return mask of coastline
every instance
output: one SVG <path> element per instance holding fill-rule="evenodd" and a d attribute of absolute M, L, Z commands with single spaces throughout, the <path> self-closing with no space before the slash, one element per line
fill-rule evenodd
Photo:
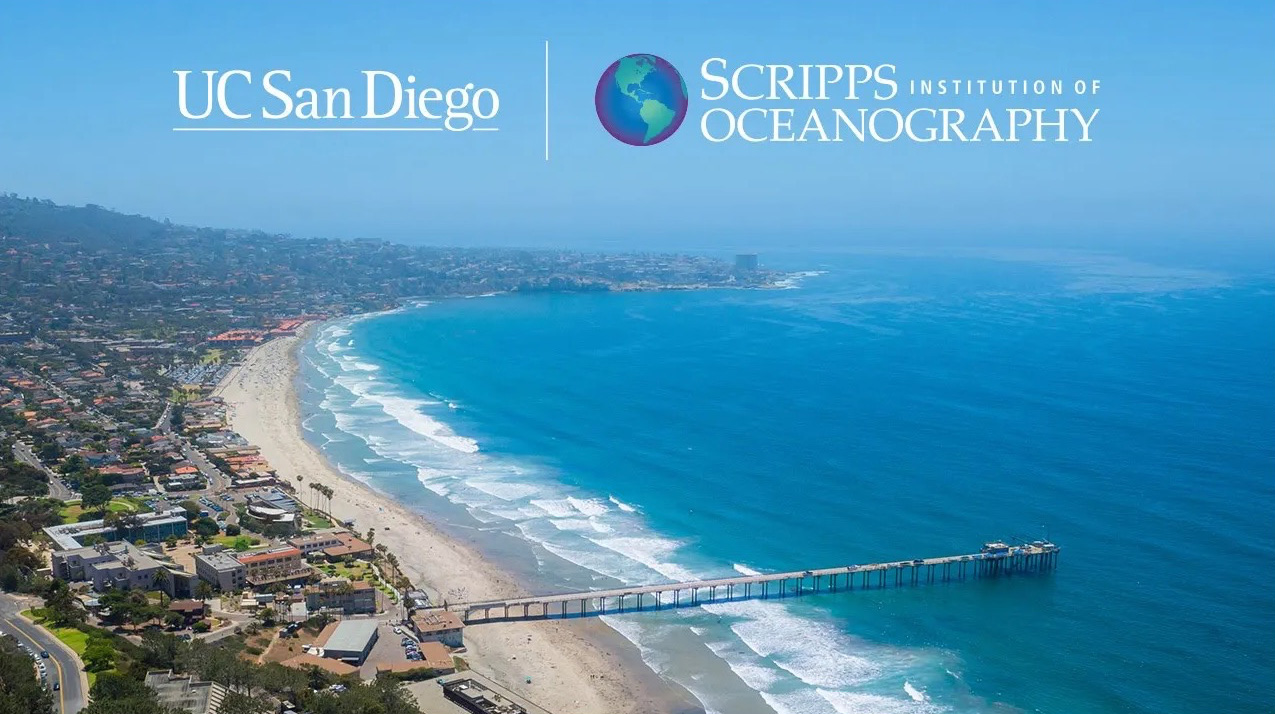
<path fill-rule="evenodd" d="M 463 587 L 473 599 L 508 597 L 524 593 L 517 582 L 470 546 L 441 532 L 424 517 L 341 473 L 303 434 L 296 382 L 299 366 L 297 352 L 317 326 L 312 322 L 295 336 L 277 338 L 251 350 L 213 393 L 225 399 L 230 426 L 258 447 L 280 476 L 305 490 L 309 483 L 321 483 L 333 489 L 331 514 L 340 519 L 353 519 L 359 528 L 375 527 L 377 540 L 398 555 L 403 571 L 437 600 L 442 598 L 437 588 Z M 472 668 L 556 714 L 616 714 L 625 712 L 690 714 L 704 709 L 688 692 L 668 682 L 647 667 L 634 646 L 599 620 L 489 624 L 466 629 L 467 652 L 462 654 Z"/>

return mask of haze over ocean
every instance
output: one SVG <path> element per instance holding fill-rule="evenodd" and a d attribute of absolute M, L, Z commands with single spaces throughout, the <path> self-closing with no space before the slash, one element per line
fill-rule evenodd
<path fill-rule="evenodd" d="M 1262 711 L 1275 654 L 1268 631 L 1274 616 L 1266 575 L 1275 551 L 1268 520 L 1274 510 L 1275 416 L 1275 279 L 1230 266 L 1220 270 L 1070 252 L 765 256 L 772 267 L 823 271 L 790 290 L 503 296 L 439 301 L 365 319 L 329 323 L 302 352 L 302 398 L 308 436 L 347 472 L 465 534 L 541 590 L 796 569 L 970 552 L 989 539 L 1048 535 L 1065 549 L 1054 574 L 726 605 L 606 619 L 642 648 L 645 659 L 718 712 L 1141 712 L 1161 714 Z"/>

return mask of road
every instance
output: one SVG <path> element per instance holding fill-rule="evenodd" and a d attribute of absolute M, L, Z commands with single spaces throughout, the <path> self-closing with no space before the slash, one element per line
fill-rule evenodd
<path fill-rule="evenodd" d="M 50 656 L 46 661 L 48 668 L 48 686 L 52 687 L 55 682 L 61 682 L 61 690 L 53 693 L 55 703 L 62 714 L 73 714 L 87 706 L 87 679 L 83 673 L 81 663 L 75 654 L 48 631 L 17 614 L 28 606 L 8 594 L 1 594 L 0 599 L 0 630 L 15 637 L 20 644 L 28 645 L 37 653 L 47 651 Z"/>
<path fill-rule="evenodd" d="M 25 443 L 16 440 L 13 449 L 14 454 L 17 459 L 41 470 L 49 477 L 50 496 L 60 500 L 71 500 L 79 496 L 63 483 L 58 474 L 43 464 Z"/>

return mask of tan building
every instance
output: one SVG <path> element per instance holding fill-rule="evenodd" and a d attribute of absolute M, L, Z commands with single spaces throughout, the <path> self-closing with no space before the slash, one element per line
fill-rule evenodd
<path fill-rule="evenodd" d="M 294 547 L 298 548 L 304 555 L 308 556 L 313 553 L 322 551 L 328 548 L 342 545 L 341 539 L 334 533 L 318 533 L 290 538 L 286 541 Z"/>
<path fill-rule="evenodd" d="M 272 583 L 293 581 L 307 578 L 313 571 L 305 564 L 302 552 L 297 548 L 289 545 L 270 548 L 263 551 L 250 552 L 241 555 L 236 559 L 245 567 L 245 578 L 248 584 L 255 586 L 267 585 Z"/>
<path fill-rule="evenodd" d="M 418 611 L 411 616 L 412 627 L 420 642 L 438 642 L 453 648 L 459 648 L 464 646 L 463 637 L 464 624 L 455 613 L 444 610 L 433 610 L 429 611 Z"/>
<path fill-rule="evenodd" d="M 366 559 L 371 558 L 374 551 L 373 546 L 349 533 L 342 532 L 334 534 L 340 542 L 336 545 L 324 549 L 323 554 L 330 560 L 339 560 L 349 556 Z"/>
<path fill-rule="evenodd" d="M 343 578 L 331 578 L 323 581 L 317 585 L 307 587 L 304 591 L 307 609 L 312 612 L 323 610 L 338 610 L 343 614 L 370 614 L 376 612 L 376 590 L 370 583 L 363 581 L 353 581 Z"/>

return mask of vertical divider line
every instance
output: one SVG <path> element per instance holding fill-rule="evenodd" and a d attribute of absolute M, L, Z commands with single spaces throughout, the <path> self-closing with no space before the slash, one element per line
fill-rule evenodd
<path fill-rule="evenodd" d="M 545 39 L 544 48 L 545 54 L 544 58 L 545 72 L 544 80 L 545 86 L 545 95 L 544 99 L 545 103 L 545 151 L 544 156 L 547 163 L 550 159 L 550 131 L 549 124 L 550 120 L 549 91 L 549 41 Z"/>

